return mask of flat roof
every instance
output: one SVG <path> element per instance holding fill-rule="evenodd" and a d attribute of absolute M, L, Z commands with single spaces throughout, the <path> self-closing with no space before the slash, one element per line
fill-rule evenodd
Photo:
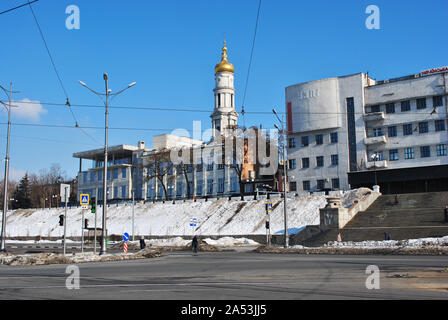
<path fill-rule="evenodd" d="M 104 147 L 99 149 L 90 150 L 76 153 L 73 154 L 74 159 L 75 158 L 89 159 L 94 160 L 103 157 L 104 159 Z M 119 145 L 115 146 L 112 146 L 108 147 L 108 154 L 123 154 L 124 156 L 128 155 L 132 155 L 132 152 L 138 150 L 138 147 L 129 145 Z"/>

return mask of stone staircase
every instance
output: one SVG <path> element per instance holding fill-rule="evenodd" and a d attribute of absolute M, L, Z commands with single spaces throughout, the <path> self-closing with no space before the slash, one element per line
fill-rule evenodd
<path fill-rule="evenodd" d="M 439 237 L 448 235 L 448 223 L 445 222 L 444 211 L 445 205 L 448 204 L 448 192 L 435 192 L 431 193 L 398 194 L 396 203 L 395 195 L 382 195 L 365 211 L 359 213 L 341 229 L 330 229 L 320 233 L 306 240 L 295 244 L 301 244 L 307 246 L 320 246 L 330 241 L 336 241 L 338 233 L 341 232 L 343 242 L 344 241 L 384 240 L 384 233 L 388 233 L 393 240 L 398 240 L 428 237 Z"/>

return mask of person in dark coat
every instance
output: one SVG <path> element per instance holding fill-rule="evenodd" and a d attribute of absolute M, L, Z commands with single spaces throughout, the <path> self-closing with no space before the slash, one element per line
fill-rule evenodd
<path fill-rule="evenodd" d="M 140 247 L 142 251 L 145 247 L 146 246 L 145 241 L 143 235 L 140 240 Z"/>
<path fill-rule="evenodd" d="M 195 254 L 196 252 L 197 254 L 198 248 L 198 239 L 196 235 L 195 235 L 192 240 L 192 248 Z"/>
<path fill-rule="evenodd" d="M 385 240 L 388 241 L 390 240 L 390 237 L 388 233 L 385 233 Z"/>

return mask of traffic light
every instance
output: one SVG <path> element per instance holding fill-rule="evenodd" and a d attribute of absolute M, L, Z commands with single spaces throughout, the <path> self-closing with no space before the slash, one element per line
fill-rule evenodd
<path fill-rule="evenodd" d="M 59 225 L 62 226 L 64 225 L 64 215 L 59 215 Z"/>
<path fill-rule="evenodd" d="M 95 206 L 95 202 L 96 202 L 95 198 L 92 198 L 91 201 L 91 213 L 95 213 L 96 208 Z"/>
<path fill-rule="evenodd" d="M 84 219 L 85 229 L 88 229 L 88 219 Z"/>
<path fill-rule="evenodd" d="M 266 221 L 266 229 L 269 229 L 270 227 L 269 221 Z"/>

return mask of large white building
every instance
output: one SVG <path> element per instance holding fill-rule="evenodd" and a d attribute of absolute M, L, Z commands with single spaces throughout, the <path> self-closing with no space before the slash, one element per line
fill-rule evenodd
<path fill-rule="evenodd" d="M 448 67 L 425 71 L 401 78 L 377 81 L 362 73 L 307 82 L 287 87 L 285 91 L 288 132 L 288 155 L 290 190 L 299 192 L 327 189 L 346 189 L 363 186 L 371 187 L 376 183 L 380 186 L 382 192 L 389 193 L 448 190 L 447 123 Z"/>

